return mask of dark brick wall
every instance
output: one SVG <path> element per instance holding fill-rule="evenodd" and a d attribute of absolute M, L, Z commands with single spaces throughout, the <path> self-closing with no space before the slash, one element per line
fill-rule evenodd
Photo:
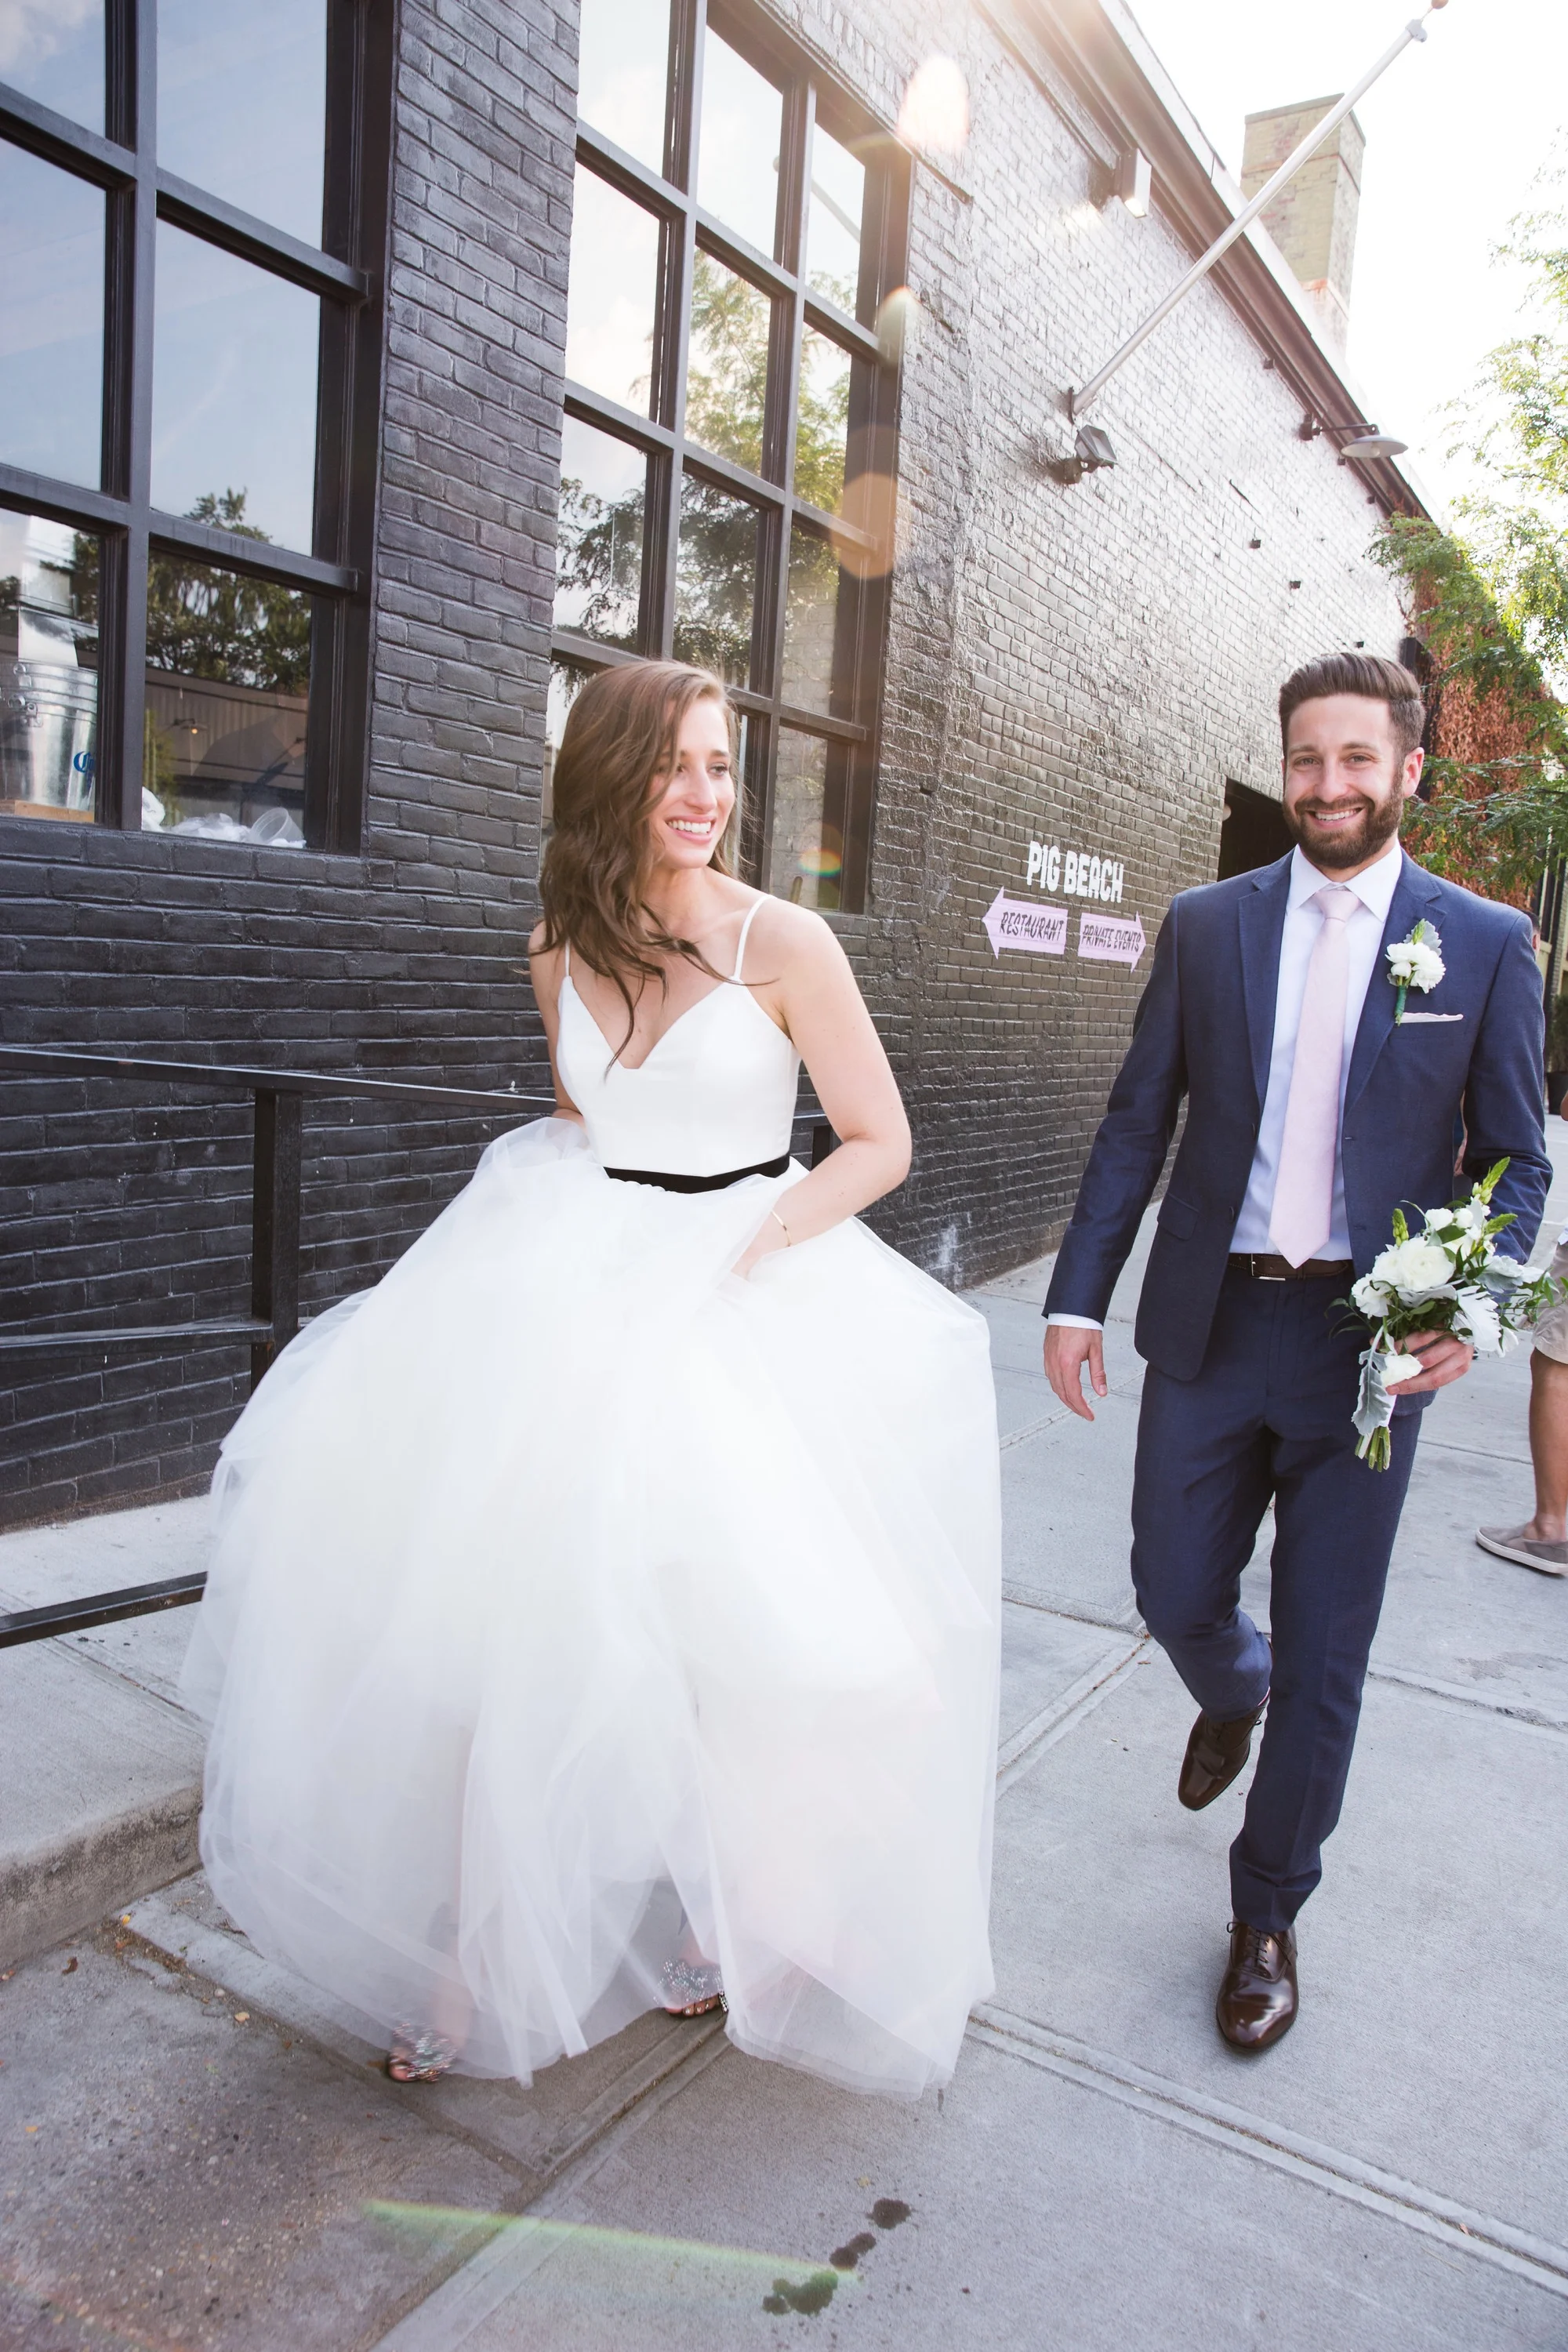
<path fill-rule="evenodd" d="M 256 850 L 0 819 L 4 1040 L 385 1074 L 481 1087 L 542 1084 L 538 1024 L 526 982 L 552 583 L 575 77 L 574 12 L 538 0 L 401 0 L 390 237 L 367 823 L 363 857 Z M 248 1310 L 249 1106 L 118 1085 L 6 1080 L 0 1099 L 0 1320 L 166 1320 Z M 9 1358 L 0 1422 L 0 1513 L 14 1522 L 198 1484 L 247 1391 L 243 1347 L 134 1358 Z M 329 1101 L 306 1105 L 304 1302 L 319 1307 L 384 1269 L 466 1179 L 495 1124 L 482 1118 L 431 1122 Z"/>
<path fill-rule="evenodd" d="M 1277 686 L 1317 651 L 1358 642 L 1395 654 L 1405 625 L 1392 589 L 1364 556 L 1378 514 L 1327 442 L 1299 439 L 1301 408 L 1211 279 L 1114 379 L 1092 414 L 1116 445 L 1118 467 L 1063 488 L 1045 469 L 1072 445 L 1060 393 L 1093 373 L 1192 258 L 1156 210 L 1145 220 L 1090 202 L 1091 162 L 1065 89 L 1053 107 L 975 9 L 907 0 L 778 0 L 774 12 L 890 123 L 910 73 L 933 50 L 956 56 L 968 79 L 973 130 L 961 160 L 915 171 L 908 279 L 922 308 L 901 383 L 900 523 L 869 912 L 841 926 L 905 1090 L 918 1142 L 910 1181 L 872 1217 L 887 1236 L 948 1281 L 974 1280 L 1055 1244 L 1128 1036 L 1149 954 L 1135 972 L 1066 956 L 993 955 L 981 919 L 1000 887 L 1024 898 L 1030 840 L 1108 851 L 1127 866 L 1121 914 L 1139 913 L 1151 940 L 1176 890 L 1215 877 L 1226 779 L 1278 793 Z"/>
<path fill-rule="evenodd" d="M 1347 640 L 1393 651 L 1403 631 L 1394 598 L 1363 557 L 1374 516 L 1353 473 L 1294 436 L 1300 412 L 1217 289 L 1203 289 L 1115 383 L 1097 414 L 1119 448 L 1118 469 L 1064 489 L 1044 469 L 1068 440 L 1058 403 L 1179 273 L 1186 255 L 1163 221 L 1090 205 L 1089 152 L 974 12 L 921 0 L 780 0 L 773 12 L 890 124 L 908 73 L 933 48 L 958 54 L 971 82 L 974 135 L 947 178 L 916 168 L 909 277 L 922 307 L 903 378 L 900 530 L 870 909 L 839 922 L 906 1089 L 917 1134 L 914 1174 L 876 1222 L 944 1280 L 973 1279 L 1047 1246 L 1060 1228 L 1147 971 L 992 951 L 980 920 L 999 886 L 1022 898 L 1029 840 L 1108 850 L 1127 866 L 1123 906 L 1152 932 L 1173 890 L 1214 874 L 1225 779 L 1274 790 L 1273 688 L 1298 659 Z M 403 0 L 397 80 L 367 828 L 363 858 L 242 850 L 0 819 L 5 1039 L 351 1069 L 482 1085 L 540 1083 L 540 1040 L 522 962 L 533 901 L 569 221 L 575 15 L 531 0 Z M 193 1317 L 247 1306 L 248 1112 L 116 1087 L 7 1082 L 0 1105 L 1 1317 Z M 16 1521 L 197 1484 L 245 1393 L 241 1350 L 23 1364 L 0 1424 L 0 1512 Z M 384 1269 L 466 1179 L 492 1124 L 372 1118 L 329 1102 L 306 1108 L 305 1304 L 321 1306 Z"/>

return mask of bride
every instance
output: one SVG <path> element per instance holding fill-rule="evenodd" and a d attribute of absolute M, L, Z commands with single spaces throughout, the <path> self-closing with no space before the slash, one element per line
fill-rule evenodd
<path fill-rule="evenodd" d="M 200 1844 L 216 1895 L 252 1941 L 351 2007 L 403 2081 L 458 2070 L 521 2079 L 661 2006 L 687 2014 L 722 2000 L 735 2044 L 855 2087 L 914 2095 L 952 2074 L 970 2006 L 991 1989 L 987 1918 L 1000 1618 L 997 1446 L 985 1324 L 855 1220 L 907 1173 L 910 1135 L 892 1075 L 837 939 L 818 916 L 743 887 L 727 869 L 735 720 L 717 679 L 675 663 L 636 663 L 584 685 L 562 741 L 531 967 L 552 1058 L 558 1113 L 494 1141 L 469 1185 L 376 1287 L 322 1314 L 282 1354 L 227 1438 L 215 1482 L 215 1551 L 183 1688 L 212 1725 Z M 801 1058 L 842 1146 L 809 1174 L 787 1157 Z"/>

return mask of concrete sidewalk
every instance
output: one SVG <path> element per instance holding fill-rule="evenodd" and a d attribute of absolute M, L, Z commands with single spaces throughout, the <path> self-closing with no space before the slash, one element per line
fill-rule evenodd
<path fill-rule="evenodd" d="M 1212 2026 L 1239 1791 L 1194 1818 L 1173 1798 L 1192 1706 L 1136 1621 L 1126 1578 L 1126 1515 L 1141 1367 L 1131 1348 L 1131 1267 L 1108 1333 L 1112 1394 L 1089 1429 L 1060 1412 L 1039 1379 L 1039 1268 L 976 1295 L 991 1324 L 1003 1415 L 1007 1598 L 994 1928 L 998 1978 L 951 2090 L 908 2107 L 851 2096 L 736 2054 L 711 2023 L 652 2020 L 535 2084 L 395 2088 L 331 2005 L 257 1956 L 217 1913 L 199 1874 L 171 1878 L 198 1749 L 167 1694 L 189 1620 L 174 1616 L 0 1658 L 0 1887 L 48 1882 L 48 1857 L 91 1850 L 108 1876 L 60 1864 L 56 1883 L 85 1918 L 113 1898 L 117 1919 L 12 1969 L 0 1990 L 0 2346 L 154 2345 L 486 2352 L 527 2346 L 721 2352 L 802 2339 L 881 2352 L 968 2347 L 1190 2352 L 1296 2341 L 1321 2352 L 1568 2346 L 1568 2009 L 1563 1826 L 1568 1804 L 1568 1587 L 1480 1553 L 1473 1528 L 1529 1511 L 1525 1355 L 1480 1369 L 1429 1412 L 1377 1645 L 1345 1815 L 1301 1929 L 1302 2019 L 1289 2041 L 1259 2061 L 1229 2053 Z M 0 1541 L 0 1590 L 18 1602 L 177 1572 L 200 1547 L 199 1505 Z M 115 1881 L 115 1834 L 163 1804 L 171 1844 L 129 1841 Z M 1568 1215 L 1568 1131 L 1552 1122 L 1561 1173 L 1548 1220 Z M 1267 1531 L 1249 1577 L 1249 1605 L 1267 1618 Z"/>

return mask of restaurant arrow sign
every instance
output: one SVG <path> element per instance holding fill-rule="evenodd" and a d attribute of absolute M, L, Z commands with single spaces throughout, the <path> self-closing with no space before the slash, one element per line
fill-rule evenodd
<path fill-rule="evenodd" d="M 1066 954 L 1068 908 L 1037 901 L 1011 899 L 1000 889 L 983 919 L 996 959 L 1004 946 L 1033 954 Z"/>

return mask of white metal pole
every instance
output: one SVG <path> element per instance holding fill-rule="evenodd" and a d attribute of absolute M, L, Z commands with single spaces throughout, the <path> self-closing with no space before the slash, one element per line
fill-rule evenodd
<path fill-rule="evenodd" d="M 1411 42 L 1426 40 L 1424 19 L 1413 19 L 1369 71 L 1304 138 L 1261 190 L 1085 387 L 1068 393 L 1068 414 L 1079 418 L 1109 381 L 1212 268 L 1307 163 L 1319 152 L 1325 141 Z M 1426 15 L 1447 5 L 1447 0 L 1429 0 Z"/>

